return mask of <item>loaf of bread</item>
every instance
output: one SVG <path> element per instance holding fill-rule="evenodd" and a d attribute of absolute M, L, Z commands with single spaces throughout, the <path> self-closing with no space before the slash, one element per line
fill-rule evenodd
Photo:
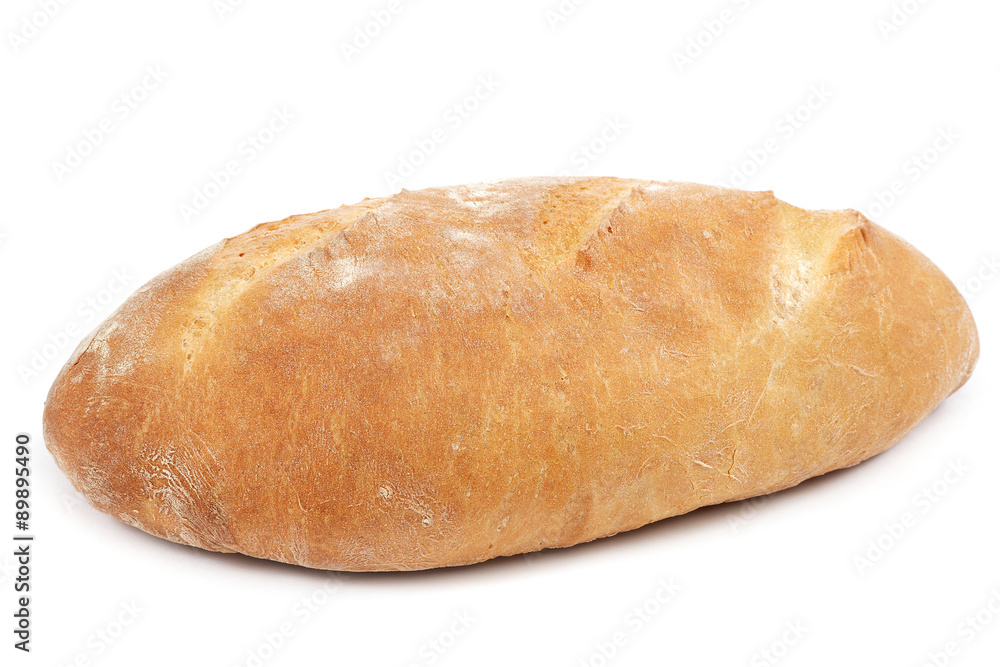
<path fill-rule="evenodd" d="M 955 287 L 922 253 L 854 211 L 804 211 L 763 192 L 608 178 L 538 178 L 410 192 L 263 225 L 206 249 L 142 287 L 78 347 L 50 390 L 44 413 L 45 440 L 61 469 L 95 508 L 154 535 L 202 548 L 333 570 L 408 570 L 474 563 L 495 557 L 583 543 L 704 506 L 774 492 L 827 472 L 856 464 L 892 446 L 969 377 L 978 355 L 978 337 L 969 309 Z"/>

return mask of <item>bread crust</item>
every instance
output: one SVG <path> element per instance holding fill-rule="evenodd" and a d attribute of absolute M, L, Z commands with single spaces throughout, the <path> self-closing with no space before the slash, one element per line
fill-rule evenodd
<path fill-rule="evenodd" d="M 905 242 L 853 211 L 806 211 L 780 201 L 769 192 L 746 192 L 699 185 L 604 178 L 535 178 L 409 192 L 262 225 L 207 249 L 146 284 L 81 344 L 51 387 L 44 413 L 45 440 L 59 466 L 94 507 L 151 534 L 197 547 L 334 570 L 409 570 L 474 563 L 490 558 L 582 543 L 705 506 L 770 493 L 829 471 L 856 464 L 892 446 L 969 377 L 979 353 L 976 327 L 962 296 L 938 268 Z"/>

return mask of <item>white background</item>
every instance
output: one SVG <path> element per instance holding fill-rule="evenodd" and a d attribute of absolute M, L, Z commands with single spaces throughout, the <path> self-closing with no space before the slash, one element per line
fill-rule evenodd
<path fill-rule="evenodd" d="M 387 26 L 349 59 L 343 48 L 388 2 L 245 1 L 222 13 L 212 0 L 166 2 L 5 0 L 1 13 L 0 279 L 4 285 L 2 391 L 1 538 L 13 535 L 13 439 L 26 431 L 33 439 L 32 653 L 13 650 L 13 547 L 0 551 L 2 664 L 197 665 L 923 665 L 953 641 L 954 656 L 936 655 L 937 664 L 994 665 L 1000 650 L 1000 544 L 998 536 L 997 340 L 1000 281 L 993 274 L 1000 241 L 996 208 L 1000 56 L 996 34 L 1000 5 L 983 0 L 907 3 L 890 32 L 891 0 L 658 2 L 590 0 L 554 21 L 559 2 L 404 1 Z M 387 194 L 401 187 L 385 175 L 411 159 L 422 163 L 403 183 L 409 189 L 560 172 L 732 184 L 764 190 L 801 207 L 860 209 L 925 252 L 969 295 L 984 349 L 970 382 L 892 450 L 853 469 L 833 473 L 762 500 L 710 508 L 587 545 L 456 569 L 401 574 L 331 574 L 179 546 L 146 535 L 88 507 L 62 475 L 41 442 L 41 413 L 46 390 L 78 341 L 139 285 L 196 251 L 262 222 Z M 231 159 L 241 170 L 193 216 L 181 213 Z M 276 108 L 295 117 L 254 154 L 243 143 L 266 128 Z M 437 127 L 446 139 L 428 156 L 413 153 Z M 917 522 L 893 537 L 889 528 L 908 512 Z M 667 603 L 660 582 L 672 580 L 681 588 Z M 62 168 L 72 151 L 87 153 L 76 167 Z M 111 132 L 87 146 L 103 119 Z M 898 179 L 895 202 L 885 194 Z"/>

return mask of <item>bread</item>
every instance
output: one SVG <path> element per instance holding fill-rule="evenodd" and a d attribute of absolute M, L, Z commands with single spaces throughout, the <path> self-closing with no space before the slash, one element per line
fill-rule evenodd
<path fill-rule="evenodd" d="M 854 211 L 805 211 L 778 200 L 769 192 L 747 192 L 698 185 L 603 178 L 536 178 L 410 192 L 263 225 L 210 247 L 143 286 L 79 346 L 50 389 L 44 413 L 45 440 L 59 466 L 94 507 L 153 535 L 202 548 L 333 570 L 409 570 L 474 563 L 499 556 L 583 543 L 705 506 L 774 492 L 835 469 L 854 465 L 892 446 L 969 377 L 978 355 L 978 337 L 969 309 L 952 283 L 922 253 Z"/>

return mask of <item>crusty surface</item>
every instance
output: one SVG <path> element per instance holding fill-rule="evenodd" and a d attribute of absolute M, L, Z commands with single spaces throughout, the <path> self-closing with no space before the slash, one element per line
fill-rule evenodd
<path fill-rule="evenodd" d="M 337 570 L 407 570 L 472 563 L 499 556 L 582 543 L 703 506 L 768 493 L 873 456 L 894 444 L 969 376 L 979 353 L 971 311 L 950 281 L 923 254 L 854 211 L 805 211 L 777 200 L 771 193 L 608 178 L 536 178 L 410 192 L 263 225 L 209 248 L 145 285 L 80 345 L 51 388 L 44 414 L 45 441 L 61 468 L 94 507 L 154 535 L 203 548 Z"/>

